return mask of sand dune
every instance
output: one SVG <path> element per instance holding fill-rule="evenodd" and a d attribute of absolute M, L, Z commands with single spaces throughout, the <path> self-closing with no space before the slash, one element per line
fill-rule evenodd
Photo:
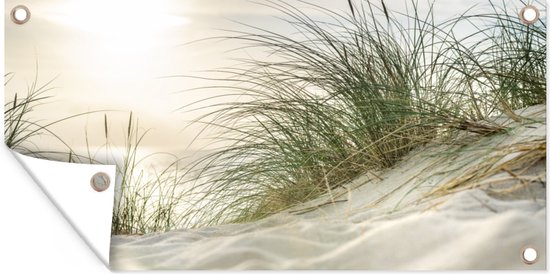
<path fill-rule="evenodd" d="M 111 267 L 118 270 L 175 269 L 395 269 L 399 270 L 468 269 L 546 269 L 546 158 L 537 154 L 546 143 L 545 106 L 534 106 L 518 114 L 530 118 L 528 123 L 515 123 L 504 118 L 496 119 L 503 124 L 512 123 L 513 130 L 508 133 L 471 141 L 466 134 L 458 140 L 465 144 L 458 146 L 432 145 L 418 149 L 392 169 L 365 174 L 351 183 L 320 198 L 262 220 L 246 224 L 232 224 L 206 228 L 181 230 L 140 236 L 113 236 L 111 247 Z M 539 259 L 533 264 L 523 263 L 521 251 L 528 246 L 538 250 Z M 458 147 L 451 155 L 447 152 Z"/>

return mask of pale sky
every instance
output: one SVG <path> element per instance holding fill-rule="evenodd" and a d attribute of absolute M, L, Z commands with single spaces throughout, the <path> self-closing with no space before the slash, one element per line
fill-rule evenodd
<path fill-rule="evenodd" d="M 82 112 L 109 109 L 122 111 L 108 113 L 111 131 L 120 136 L 125 127 L 130 109 L 140 120 L 141 126 L 152 130 L 144 144 L 160 151 L 184 149 L 197 131 L 180 131 L 192 117 L 175 109 L 207 95 L 199 92 L 181 94 L 176 91 L 212 84 L 186 78 L 164 78 L 175 75 L 200 75 L 197 71 L 222 67 L 233 63 L 227 58 L 240 54 L 254 54 L 227 52 L 240 46 L 230 42 L 201 42 L 184 45 L 189 42 L 224 34 L 216 29 L 239 29 L 239 25 L 231 21 L 236 21 L 291 34 L 294 30 L 284 26 L 275 16 L 280 16 L 279 12 L 245 0 L 47 0 L 5 0 L 6 59 L 6 72 L 15 72 L 15 77 L 6 88 L 6 96 L 10 97 L 16 92 L 24 94 L 26 85 L 31 83 L 36 72 L 34 62 L 38 61 L 39 82 L 43 83 L 55 77 L 52 102 L 37 109 L 35 114 L 46 122 Z M 53 129 L 70 144 L 76 147 L 85 146 L 84 132 L 87 127 L 92 143 L 103 144 L 103 113 L 67 121 Z M 489 1 L 477 0 L 440 0 L 435 5 L 438 16 L 446 18 L 457 14 L 473 4 L 487 5 Z M 27 5 L 32 14 L 31 20 L 23 25 L 15 25 L 9 18 L 10 9 L 19 4 Z M 311 2 L 335 11 L 349 12 L 347 0 L 312 0 Z M 386 2 L 390 8 L 404 11 L 406 0 L 391 0 Z M 299 6 L 303 5 L 294 0 L 289 0 Z"/>
<path fill-rule="evenodd" d="M 30 21 L 22 26 L 11 22 L 8 15 L 5 16 L 6 36 L 6 72 L 15 72 L 15 77 L 7 87 L 7 96 L 26 92 L 26 84 L 32 82 L 36 71 L 34 62 L 38 61 L 39 82 L 43 83 L 57 76 L 52 85 L 58 88 L 49 93 L 55 96 L 52 103 L 36 109 L 35 114 L 48 121 L 87 111 L 106 109 L 121 110 L 121 112 L 108 112 L 112 132 L 125 127 L 129 110 L 133 111 L 143 127 L 152 129 L 145 141 L 145 145 L 164 147 L 186 147 L 188 139 L 197 132 L 181 132 L 186 120 L 195 118 L 174 110 L 201 97 L 200 92 L 180 94 L 174 92 L 200 85 L 196 80 L 180 78 L 162 78 L 174 75 L 199 75 L 197 71 L 217 68 L 229 64 L 226 51 L 237 47 L 229 43 L 207 42 L 185 45 L 190 42 L 223 34 L 215 29 L 238 27 L 232 20 L 267 26 L 273 19 L 274 11 L 248 1 L 162 0 L 149 1 L 117 0 L 38 0 L 19 1 L 8 0 L 6 4 L 6 15 L 15 5 L 24 4 L 30 9 L 32 16 Z M 83 119 L 75 119 L 64 122 L 54 129 L 66 140 L 77 147 L 84 145 L 84 128 L 88 128 L 91 142 L 103 143 L 103 114 L 95 114 Z"/>

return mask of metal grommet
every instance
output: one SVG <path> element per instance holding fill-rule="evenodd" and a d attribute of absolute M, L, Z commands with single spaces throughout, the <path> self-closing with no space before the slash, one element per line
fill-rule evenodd
<path fill-rule="evenodd" d="M 25 23 L 29 21 L 31 16 L 30 10 L 25 6 L 23 5 L 18 5 L 11 10 L 11 20 L 15 23 L 20 25 Z"/>
<path fill-rule="evenodd" d="M 527 247 L 522 250 L 521 257 L 525 264 L 529 264 L 529 265 L 533 264 L 537 261 L 538 255 L 538 253 L 535 248 L 531 247 Z"/>
<path fill-rule="evenodd" d="M 528 6 L 523 7 L 520 12 L 519 15 L 520 18 L 523 23 L 529 25 L 533 24 L 538 20 L 540 16 L 540 12 L 539 11 L 535 6 L 531 5 L 526 5 Z"/>
<path fill-rule="evenodd" d="M 90 181 L 91 186 L 95 191 L 100 192 L 104 191 L 109 188 L 110 184 L 110 180 L 109 176 L 105 173 L 101 172 L 99 172 L 92 176 L 92 177 Z"/>

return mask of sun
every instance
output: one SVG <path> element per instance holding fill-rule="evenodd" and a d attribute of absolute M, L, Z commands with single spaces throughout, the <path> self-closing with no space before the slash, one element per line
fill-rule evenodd
<path fill-rule="evenodd" d="M 189 20 L 183 16 L 176 15 L 172 12 L 174 3 L 167 1 L 119 0 L 69 0 L 56 7 L 55 16 L 51 19 L 68 27 L 74 28 L 88 33 L 106 41 L 110 47 L 117 46 L 122 50 L 139 49 L 148 49 L 155 41 L 154 37 L 159 34 L 172 28 L 178 27 L 187 24 Z M 181 6 L 181 0 L 178 4 Z"/>

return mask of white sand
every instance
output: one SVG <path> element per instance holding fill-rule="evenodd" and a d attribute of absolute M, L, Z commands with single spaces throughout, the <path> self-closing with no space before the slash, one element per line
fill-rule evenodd
<path fill-rule="evenodd" d="M 417 150 L 391 170 L 362 176 L 343 188 L 338 189 L 325 196 L 290 210 L 253 223 L 220 226 L 191 230 L 183 230 L 139 236 L 114 236 L 111 245 L 111 267 L 118 270 L 175 269 L 393 269 L 397 270 L 520 269 L 546 269 L 546 161 L 540 161 L 520 174 L 505 171 L 514 161 L 523 155 L 523 150 L 514 153 L 506 150 L 509 146 L 546 140 L 545 106 L 530 107 L 519 115 L 535 118 L 540 121 L 522 125 L 514 124 L 515 129 L 508 134 L 494 136 L 470 143 L 452 157 L 444 155 L 450 148 L 436 145 Z M 477 170 L 495 158 L 493 167 L 502 164 L 502 168 L 492 175 L 475 181 L 478 185 L 464 184 L 448 195 L 426 195 L 438 187 L 453 180 L 468 177 L 469 171 Z M 522 250 L 527 246 L 535 248 L 539 253 L 538 261 L 530 265 L 524 263 L 521 256 Z M 486 147 L 499 148 L 488 153 Z M 511 123 L 503 118 L 498 123 Z"/>

